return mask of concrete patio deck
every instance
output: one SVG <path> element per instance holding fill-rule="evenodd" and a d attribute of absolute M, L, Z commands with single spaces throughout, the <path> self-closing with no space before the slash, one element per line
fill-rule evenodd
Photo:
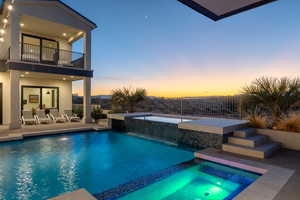
<path fill-rule="evenodd" d="M 104 124 L 105 123 L 99 125 L 94 123 L 89 124 L 85 124 L 80 122 L 68 122 L 66 123 L 55 123 L 51 124 L 31 125 L 25 125 L 20 129 L 10 130 L 9 131 L 8 126 L 0 126 L 0 142 L 5 142 L 10 141 L 21 140 L 25 137 L 35 136 L 46 135 L 62 133 L 66 133 L 82 131 L 97 130 L 104 130 L 109 128 Z"/>
<path fill-rule="evenodd" d="M 219 157 L 223 159 L 232 158 L 236 160 L 244 161 L 248 163 L 256 163 L 259 165 L 271 165 L 277 167 L 289 169 L 295 171 L 292 175 L 276 195 L 272 200 L 299 200 L 300 194 L 300 189 L 299 191 L 300 185 L 300 151 L 295 151 L 284 149 L 279 150 L 273 157 L 267 159 L 261 160 L 262 159 L 251 158 L 243 156 L 225 152 L 220 150 L 214 150 L 212 155 Z M 250 199 L 246 198 L 245 200 L 263 200 L 261 199 L 257 199 L 253 195 Z M 274 186 L 268 185 L 272 188 Z M 204 152 L 205 154 L 205 149 Z M 278 174 L 281 175 L 283 174 Z"/>

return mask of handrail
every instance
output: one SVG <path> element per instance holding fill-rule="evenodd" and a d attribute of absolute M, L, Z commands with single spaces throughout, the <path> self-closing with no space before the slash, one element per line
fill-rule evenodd
<path fill-rule="evenodd" d="M 40 47 L 50 49 L 62 51 L 70 52 L 71 53 L 80 54 L 84 55 L 84 53 L 73 51 L 62 49 L 50 47 L 43 46 L 37 45 L 26 43 L 21 43 L 21 44 L 25 45 L 23 44 L 37 47 Z"/>
<path fill-rule="evenodd" d="M 60 65 L 68 67 L 83 68 L 84 68 L 84 54 L 78 52 L 61 49 L 31 44 L 25 43 L 21 43 L 21 60 L 24 61 L 30 62 L 47 64 L 56 65 Z"/>

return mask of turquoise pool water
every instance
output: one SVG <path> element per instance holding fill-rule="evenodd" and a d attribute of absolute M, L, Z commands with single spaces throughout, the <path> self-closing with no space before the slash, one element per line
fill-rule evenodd
<path fill-rule="evenodd" d="M 170 146 L 118 133 L 108 131 L 99 133 L 93 132 L 31 138 L 23 141 L 4 143 L 0 144 L 0 200 L 37 200 L 50 198 L 69 191 L 73 191 L 80 188 L 85 188 L 91 193 L 97 193 L 138 178 L 155 172 L 168 167 L 193 158 L 192 152 L 187 151 Z"/>
<path fill-rule="evenodd" d="M 240 170 L 206 161 L 202 161 L 197 165 L 174 174 L 160 181 L 145 187 L 120 198 L 120 200 L 231 200 L 256 180 L 259 176 L 259 175 Z"/>

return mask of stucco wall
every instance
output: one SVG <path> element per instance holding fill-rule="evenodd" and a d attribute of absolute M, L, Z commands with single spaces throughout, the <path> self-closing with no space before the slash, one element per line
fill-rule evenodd
<path fill-rule="evenodd" d="M 300 133 L 290 132 L 282 131 L 267 129 L 257 129 L 257 133 L 268 136 L 271 140 L 275 142 L 279 142 L 282 146 L 283 148 L 300 151 Z"/>
<path fill-rule="evenodd" d="M 9 110 L 9 106 L 8 106 L 10 102 L 9 91 L 9 72 L 1 72 L 0 75 L 0 83 L 2 83 L 3 87 L 3 99 L 2 104 L 3 112 L 2 110 L 3 116 L 3 124 L 8 124 L 9 122 L 10 113 Z M 0 67 L 2 67 L 1 65 Z"/>
<path fill-rule="evenodd" d="M 68 81 L 52 80 L 39 79 L 31 78 L 21 78 L 20 85 L 20 93 L 21 91 L 21 86 L 37 86 L 58 87 L 59 89 L 59 108 L 62 113 L 65 110 L 72 110 L 72 81 Z"/>

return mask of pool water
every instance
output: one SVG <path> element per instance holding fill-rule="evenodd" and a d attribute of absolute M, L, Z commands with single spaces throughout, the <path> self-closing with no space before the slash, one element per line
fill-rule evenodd
<path fill-rule="evenodd" d="M 22 141 L 5 143 L 0 144 L 0 200 L 37 200 L 50 198 L 66 192 L 73 191 L 82 188 L 87 189 L 90 193 L 95 194 L 146 175 L 153 173 L 171 166 L 193 158 L 193 153 L 177 148 L 159 143 L 138 138 L 110 131 L 104 132 L 91 132 L 31 138 Z"/>
<path fill-rule="evenodd" d="M 260 176 L 255 174 L 206 161 L 202 161 L 197 165 L 172 175 L 167 178 L 138 190 L 123 197 L 119 200 L 136 200 L 140 199 L 147 200 L 218 200 L 231 200 L 252 183 Z"/>
<path fill-rule="evenodd" d="M 177 124 L 183 122 L 192 121 L 188 119 L 174 118 L 169 117 L 153 116 L 146 116 L 144 117 L 136 117 L 133 119 L 148 120 L 146 121 L 162 122 L 174 124 Z"/>

